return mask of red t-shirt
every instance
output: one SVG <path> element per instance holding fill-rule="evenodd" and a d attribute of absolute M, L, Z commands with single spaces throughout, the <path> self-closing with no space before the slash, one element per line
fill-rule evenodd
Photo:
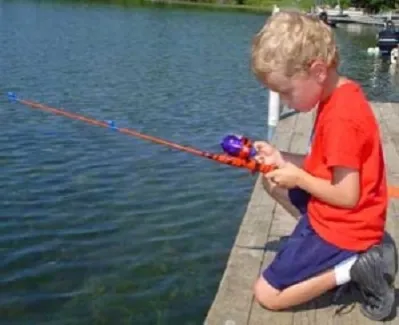
<path fill-rule="evenodd" d="M 319 105 L 315 122 L 311 150 L 304 162 L 304 169 L 316 177 L 331 180 L 333 176 L 332 167 L 337 166 L 359 169 L 360 174 L 361 190 L 359 202 L 354 209 L 339 208 L 325 203 L 314 197 L 310 199 L 308 206 L 309 221 L 317 233 L 325 240 L 343 249 L 362 251 L 381 241 L 384 231 L 388 199 L 386 178 L 382 146 L 377 122 L 373 112 L 360 87 L 354 82 L 348 82 L 336 88 L 332 95 Z"/>

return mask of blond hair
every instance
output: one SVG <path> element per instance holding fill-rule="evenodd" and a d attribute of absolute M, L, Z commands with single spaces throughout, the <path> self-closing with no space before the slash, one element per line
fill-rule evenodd
<path fill-rule="evenodd" d="M 330 67 L 337 67 L 339 63 L 339 56 L 334 35 L 330 27 L 316 17 L 312 17 L 302 13 L 293 11 L 280 11 L 269 18 L 267 22 L 254 38 L 252 46 L 252 69 L 255 74 L 260 80 L 264 80 L 265 76 L 272 72 L 276 72 L 283 73 L 286 77 L 290 77 L 299 72 L 307 71 L 307 69 L 314 60 L 319 59 Z"/>

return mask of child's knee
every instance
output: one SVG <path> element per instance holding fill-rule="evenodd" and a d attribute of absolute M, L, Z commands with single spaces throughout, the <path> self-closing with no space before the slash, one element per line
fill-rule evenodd
<path fill-rule="evenodd" d="M 280 291 L 271 286 L 263 277 L 260 277 L 255 283 L 253 288 L 254 296 L 257 302 L 265 308 L 271 310 L 278 311 L 276 310 L 281 310 L 281 305 L 280 307 L 278 296 Z"/>

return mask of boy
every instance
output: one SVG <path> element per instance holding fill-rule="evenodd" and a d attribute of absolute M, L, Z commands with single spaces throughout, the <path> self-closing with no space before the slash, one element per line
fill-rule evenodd
<path fill-rule="evenodd" d="M 298 224 L 273 261 L 263 272 L 254 287 L 254 294 L 259 303 L 268 309 L 280 310 L 306 302 L 336 287 L 354 281 L 365 297 L 360 310 L 368 317 L 375 320 L 382 320 L 389 316 L 394 304 L 394 290 L 391 284 L 395 275 L 393 247 L 382 244 L 387 207 L 387 184 L 382 147 L 377 122 L 361 88 L 354 82 L 338 74 L 339 56 L 333 33 L 329 27 L 318 19 L 296 12 L 278 12 L 270 18 L 254 39 L 252 50 L 252 68 L 257 77 L 267 88 L 280 94 L 282 101 L 299 112 L 308 112 L 316 108 L 316 114 L 309 153 L 305 156 L 280 151 L 265 142 L 256 142 L 257 160 L 263 163 L 277 165 L 277 169 L 264 175 L 263 179 L 266 190 L 280 202 L 289 212 L 298 217 Z"/>

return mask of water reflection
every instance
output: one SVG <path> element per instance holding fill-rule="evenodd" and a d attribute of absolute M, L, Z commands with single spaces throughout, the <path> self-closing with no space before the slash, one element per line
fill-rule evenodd
<path fill-rule="evenodd" d="M 362 85 L 370 100 L 376 101 L 393 102 L 399 102 L 399 68 L 390 64 L 390 58 L 385 59 L 380 57 L 368 54 L 367 49 L 376 45 L 376 36 L 380 27 L 375 26 L 348 24 L 340 24 L 335 31 L 340 49 L 342 63 L 341 68 L 342 73 L 360 82 Z"/>

